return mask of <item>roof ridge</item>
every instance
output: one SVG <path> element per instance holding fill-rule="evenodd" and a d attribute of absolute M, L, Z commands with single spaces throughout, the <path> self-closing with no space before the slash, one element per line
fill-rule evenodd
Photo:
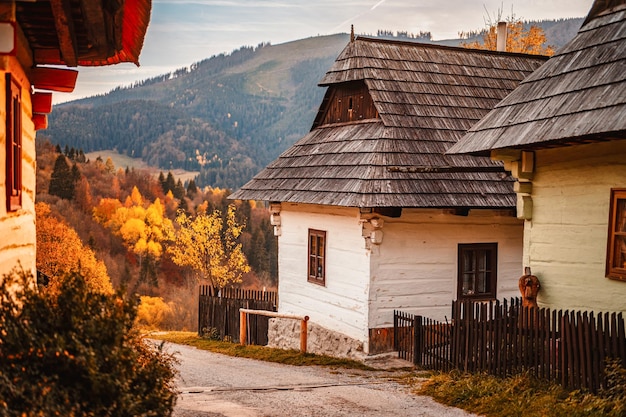
<path fill-rule="evenodd" d="M 537 54 L 532 54 L 515 52 L 497 51 L 483 49 L 469 48 L 458 46 L 452 46 L 434 43 L 427 43 L 415 41 L 390 39 L 364 35 L 358 35 L 355 40 L 355 42 L 361 41 L 394 44 L 410 46 L 418 46 L 435 49 L 450 50 L 471 53 L 506 56 L 532 57 L 549 59 L 549 56 Z"/>

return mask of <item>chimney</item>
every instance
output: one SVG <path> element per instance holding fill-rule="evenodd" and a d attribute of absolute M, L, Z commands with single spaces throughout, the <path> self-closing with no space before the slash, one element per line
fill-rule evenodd
<path fill-rule="evenodd" d="M 507 27 L 507 23 L 505 22 L 498 22 L 497 28 L 496 39 L 496 50 L 501 52 L 505 52 L 506 50 Z"/>
<path fill-rule="evenodd" d="M 354 26 L 355 25 L 351 25 L 350 41 L 351 43 L 355 41 Z"/>

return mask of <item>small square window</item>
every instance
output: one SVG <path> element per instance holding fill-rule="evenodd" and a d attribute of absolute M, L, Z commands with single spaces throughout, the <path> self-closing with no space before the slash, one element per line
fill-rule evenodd
<path fill-rule="evenodd" d="M 309 229 L 308 234 L 308 281 L 325 286 L 325 258 L 326 236 L 326 232 L 324 231 Z"/>
<path fill-rule="evenodd" d="M 478 244 L 458 244 L 458 286 L 457 295 L 458 299 L 473 299 L 484 300 L 496 298 L 497 271 L 497 243 L 482 243 Z"/>
<path fill-rule="evenodd" d="M 607 253 L 606 272 L 607 277 L 613 279 L 626 281 L 626 189 L 612 189 L 611 194 L 609 224 Z"/>

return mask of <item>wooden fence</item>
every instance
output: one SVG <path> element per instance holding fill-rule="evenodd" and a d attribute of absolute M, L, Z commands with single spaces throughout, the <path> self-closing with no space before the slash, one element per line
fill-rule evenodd
<path fill-rule="evenodd" d="M 487 372 L 494 375 L 505 376 L 527 371 L 539 378 L 555 381 L 568 388 L 577 389 L 581 388 L 596 392 L 605 385 L 604 370 L 607 358 L 620 359 L 622 364 L 626 364 L 626 340 L 624 319 L 621 313 L 603 314 L 522 307 L 520 298 L 508 301 L 484 302 L 454 301 L 452 305 L 452 319 L 450 323 L 444 323 L 423 317 L 396 311 L 394 315 L 395 341 L 399 356 L 427 369 L 442 370 L 458 369 L 469 372 Z"/>
<path fill-rule="evenodd" d="M 219 290 L 210 286 L 200 286 L 199 293 L 198 335 L 212 334 L 222 340 L 230 340 L 234 342 L 239 342 L 240 334 L 240 308 L 260 310 L 276 311 L 277 293 L 272 291 L 243 290 L 236 288 L 227 288 Z M 268 341 L 267 336 L 269 317 L 254 315 L 248 315 L 246 328 L 247 332 L 247 339 L 249 344 L 266 345 Z"/>

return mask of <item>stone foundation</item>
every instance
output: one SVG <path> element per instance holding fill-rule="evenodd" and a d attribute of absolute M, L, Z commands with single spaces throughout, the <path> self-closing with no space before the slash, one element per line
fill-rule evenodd
<path fill-rule="evenodd" d="M 328 356 L 348 358 L 358 360 L 363 360 L 366 356 L 363 350 L 363 343 L 340 333 L 329 330 L 309 321 L 307 328 L 307 352 L 311 353 L 328 355 Z M 268 346 L 274 348 L 299 350 L 300 346 L 300 332 L 301 320 L 278 318 L 273 318 L 269 320 L 268 339 Z"/>

